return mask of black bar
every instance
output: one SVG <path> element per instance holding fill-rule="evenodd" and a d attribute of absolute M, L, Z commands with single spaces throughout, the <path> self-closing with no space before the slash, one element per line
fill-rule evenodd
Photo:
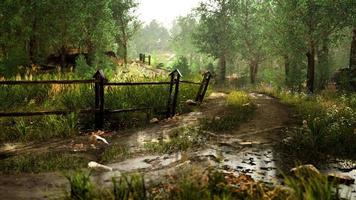
<path fill-rule="evenodd" d="M 179 82 L 183 83 L 192 84 L 201 85 L 201 83 L 194 82 L 190 81 L 186 81 L 182 80 Z"/>
<path fill-rule="evenodd" d="M 120 83 L 116 82 L 118 83 L 112 82 L 114 83 L 104 83 L 105 86 L 126 86 L 141 85 L 167 85 L 171 83 L 169 82 L 137 82 L 136 83 L 130 82 L 132 83 L 125 82 L 127 83 L 123 82 Z"/>
<path fill-rule="evenodd" d="M 166 115 L 167 119 L 169 117 L 171 117 L 171 112 L 173 111 L 171 111 L 172 95 L 173 88 L 174 82 L 174 74 L 171 74 L 171 78 L 169 90 L 169 96 L 167 106 L 167 110 Z"/>
<path fill-rule="evenodd" d="M 174 94 L 172 107 L 172 111 L 171 116 L 174 116 L 176 114 L 176 110 L 178 98 L 179 88 L 180 76 L 177 72 L 177 77 L 175 78 L 177 78 L 175 82 L 175 89 Z"/>
<path fill-rule="evenodd" d="M 94 80 L 44 80 L 42 81 L 38 80 L 36 81 L 0 81 L 0 85 L 19 85 L 42 84 L 82 84 L 95 83 L 98 81 Z"/>
<path fill-rule="evenodd" d="M 100 109 L 94 110 L 96 109 L 85 109 L 83 110 L 74 111 L 66 110 L 44 111 L 30 112 L 7 112 L 9 113 L 4 112 L 0 112 L 0 117 L 20 117 L 33 116 L 52 115 L 66 115 L 74 112 L 79 113 L 84 113 L 82 114 L 89 113 L 101 113 Z M 136 108 L 120 109 L 112 110 L 106 109 L 102 112 L 105 114 L 110 114 L 126 112 L 132 112 L 145 110 L 149 110 L 153 109 L 149 107 L 146 107 L 142 108 Z"/>

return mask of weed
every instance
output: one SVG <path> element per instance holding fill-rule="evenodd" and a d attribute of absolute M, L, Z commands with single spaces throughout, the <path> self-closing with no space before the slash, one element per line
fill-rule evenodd
<path fill-rule="evenodd" d="M 129 177 L 125 175 L 124 175 L 117 180 L 114 178 L 112 179 L 113 185 L 113 195 L 115 200 L 143 200 L 147 199 L 146 188 L 145 184 L 144 179 L 142 176 L 135 174 Z"/>
<path fill-rule="evenodd" d="M 18 119 L 15 123 L 15 127 L 17 131 L 20 135 L 20 136 L 25 137 L 27 132 L 29 128 L 29 127 L 25 122 L 23 118 Z"/>
<path fill-rule="evenodd" d="M 168 141 L 150 142 L 145 143 L 145 147 L 148 151 L 162 153 L 170 153 L 178 151 L 185 151 L 189 149 L 189 148 L 201 146 L 203 144 L 204 144 L 205 139 L 200 131 L 192 128 L 181 128 L 172 133 L 171 136 Z"/>
<path fill-rule="evenodd" d="M 86 166 L 87 161 L 83 158 L 77 156 L 73 154 L 56 152 L 47 152 L 49 153 L 33 154 L 35 153 L 19 155 L 4 159 L 0 163 L 0 171 L 3 173 L 12 173 L 31 172 L 35 172 L 54 171 L 59 170 L 78 169 Z"/>
<path fill-rule="evenodd" d="M 128 148 L 120 145 L 112 144 L 110 146 L 104 150 L 104 151 L 101 155 L 101 162 L 106 163 L 110 161 L 117 161 L 128 158 L 129 157 L 129 153 Z"/>
<path fill-rule="evenodd" d="M 85 172 L 81 171 L 77 171 L 74 175 L 66 175 L 67 180 L 68 179 L 70 186 L 70 198 L 68 199 L 79 200 L 86 200 L 93 199 L 94 186 L 90 180 L 90 173 Z"/>
<path fill-rule="evenodd" d="M 291 188 L 294 192 L 292 194 L 292 198 L 295 199 L 301 199 L 320 200 L 318 199 L 328 200 L 337 199 L 333 191 L 333 184 L 329 182 L 325 176 L 307 171 L 308 170 L 304 170 L 302 173 L 298 174 L 297 173 L 295 177 L 285 177 L 285 182 L 287 186 Z"/>

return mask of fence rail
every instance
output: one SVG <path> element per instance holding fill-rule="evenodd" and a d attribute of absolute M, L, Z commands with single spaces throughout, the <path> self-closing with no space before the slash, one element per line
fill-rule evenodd
<path fill-rule="evenodd" d="M 26 81 L 0 81 L 0 85 L 20 85 L 45 84 L 82 84 L 97 83 L 98 81 L 94 79 L 90 79 L 92 80 L 44 80 Z"/>
<path fill-rule="evenodd" d="M 105 91 L 105 86 L 129 86 L 152 85 L 169 85 L 169 94 L 167 106 L 166 116 L 171 117 L 175 115 L 176 111 L 179 89 L 179 83 L 184 83 L 200 85 L 199 90 L 195 99 L 198 104 L 202 102 L 210 80 L 211 76 L 210 72 L 208 72 L 203 75 L 203 79 L 201 83 L 198 83 L 190 81 L 181 81 L 182 74 L 177 69 L 169 74 L 170 78 L 170 82 L 110 82 L 106 79 L 102 70 L 99 70 L 94 74 L 93 79 L 87 80 L 49 80 L 27 81 L 0 81 L 0 85 L 24 85 L 47 84 L 94 84 L 95 98 L 95 105 L 93 109 L 73 110 L 60 110 L 46 111 L 24 112 L 0 112 L 0 117 L 11 117 L 30 116 L 53 115 L 64 115 L 69 114 L 74 112 L 81 113 L 95 113 L 95 125 L 97 129 L 102 129 L 104 122 L 104 115 L 109 114 L 126 112 L 147 111 L 151 111 L 153 108 L 145 107 L 135 108 L 113 109 L 105 109 L 104 103 L 105 101 L 104 95 Z"/>

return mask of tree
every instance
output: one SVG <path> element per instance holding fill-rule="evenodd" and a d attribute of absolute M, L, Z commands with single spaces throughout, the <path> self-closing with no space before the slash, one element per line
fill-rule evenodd
<path fill-rule="evenodd" d="M 237 5 L 238 10 L 236 13 L 237 16 L 234 18 L 234 22 L 237 26 L 238 40 L 239 51 L 243 57 L 248 63 L 250 70 L 250 81 L 253 85 L 256 81 L 256 78 L 258 71 L 260 63 L 265 59 L 266 53 L 266 42 L 264 20 L 264 14 L 266 11 L 264 4 L 259 0 L 240 0 Z"/>
<path fill-rule="evenodd" d="M 140 24 L 136 16 L 133 15 L 134 10 L 137 6 L 137 3 L 133 0 L 113 0 L 111 3 L 110 7 L 112 11 L 114 20 L 116 24 L 118 31 L 115 38 L 117 43 L 119 47 L 118 49 L 118 53 L 120 57 L 124 58 L 124 63 L 126 64 L 127 63 L 128 51 L 128 45 L 129 41 L 134 35 L 138 29 Z"/>
<path fill-rule="evenodd" d="M 136 55 L 139 53 L 152 54 L 158 52 L 170 51 L 169 50 L 169 44 L 170 36 L 168 31 L 165 27 L 160 24 L 155 20 L 153 20 L 147 25 L 139 29 L 133 38 L 133 50 Z"/>
<path fill-rule="evenodd" d="M 235 17 L 236 1 L 230 0 L 208 0 L 207 2 L 201 3 L 196 12 L 199 16 L 199 25 L 195 34 L 194 35 L 195 45 L 199 48 L 200 52 L 205 53 L 211 56 L 216 59 L 219 59 L 219 65 L 220 71 L 219 76 L 219 80 L 221 83 L 225 83 L 226 69 L 226 62 L 229 56 L 234 48 L 235 41 L 237 37 L 236 32 L 233 28 L 233 18 Z"/>

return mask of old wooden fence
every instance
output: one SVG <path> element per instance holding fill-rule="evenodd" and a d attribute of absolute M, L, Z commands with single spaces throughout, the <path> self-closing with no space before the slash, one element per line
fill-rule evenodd
<path fill-rule="evenodd" d="M 25 85 L 48 84 L 94 84 L 95 96 L 95 105 L 93 109 L 88 109 L 76 111 L 68 110 L 36 111 L 38 112 L 0 112 L 0 117 L 13 117 L 26 116 L 49 115 L 63 115 L 68 114 L 73 112 L 84 113 L 95 113 L 95 125 L 97 129 L 102 129 L 104 122 L 104 115 L 107 114 L 127 112 L 147 111 L 152 109 L 148 107 L 116 109 L 110 110 L 105 108 L 105 101 L 104 94 L 106 86 L 128 86 L 151 85 L 169 85 L 169 95 L 167 104 L 166 117 L 171 117 L 176 114 L 176 110 L 180 83 L 193 84 L 200 85 L 198 92 L 195 99 L 196 103 L 201 103 L 203 100 L 209 84 L 211 77 L 211 73 L 209 72 L 204 73 L 202 81 L 198 83 L 190 81 L 182 81 L 181 78 L 182 76 L 179 70 L 175 70 L 169 74 L 170 78 L 170 82 L 110 82 L 106 79 L 104 74 L 102 70 L 99 70 L 94 74 L 93 79 L 87 80 L 51 80 L 29 81 L 0 81 L 0 85 Z"/>

